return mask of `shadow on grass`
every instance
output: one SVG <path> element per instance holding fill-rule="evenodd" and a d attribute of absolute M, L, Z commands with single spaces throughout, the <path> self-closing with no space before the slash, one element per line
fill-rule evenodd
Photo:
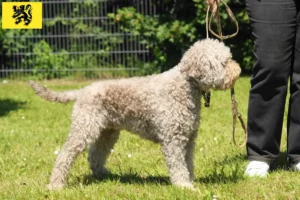
<path fill-rule="evenodd" d="M 206 176 L 198 178 L 195 179 L 195 182 L 198 182 L 206 184 L 224 183 L 235 183 L 244 178 L 242 174 L 244 172 L 244 168 L 245 167 L 240 164 L 244 161 L 248 159 L 247 158 L 245 154 L 240 154 L 233 156 L 229 157 L 225 157 L 223 160 L 213 163 L 214 167 L 215 166 L 214 170 L 211 174 L 207 174 Z M 229 173 L 228 170 L 224 169 L 229 167 L 226 165 L 230 165 L 232 169 Z"/>
<path fill-rule="evenodd" d="M 217 165 L 226 165 L 234 163 L 240 163 L 246 160 L 247 160 L 247 155 L 245 154 L 236 154 L 236 155 L 228 157 L 229 156 L 225 156 L 223 160 L 216 162 Z"/>
<path fill-rule="evenodd" d="M 120 175 L 116 174 L 108 173 L 99 178 L 91 175 L 86 175 L 83 180 L 83 184 L 85 185 L 89 185 L 94 183 L 101 182 L 111 181 L 118 182 L 126 184 L 148 184 L 150 183 L 164 185 L 170 185 L 169 177 L 163 176 L 140 176 L 137 174 L 124 174 Z"/>
<path fill-rule="evenodd" d="M 17 110 L 21 108 L 25 105 L 26 102 L 24 101 L 18 101 L 10 99 L 0 99 L 0 117 L 8 115 L 11 111 L 13 111 Z"/>
<path fill-rule="evenodd" d="M 196 182 L 207 184 L 222 183 L 230 183 L 230 182 L 234 183 L 240 180 L 244 179 L 242 174 L 240 174 L 244 172 L 244 166 L 241 166 L 241 163 L 247 159 L 246 154 L 240 154 L 230 157 L 226 157 L 222 160 L 214 163 L 216 169 L 212 173 L 202 177 L 196 178 L 195 181 Z M 165 176 L 140 176 L 137 174 L 120 174 L 122 175 L 109 173 L 104 175 L 100 178 L 95 177 L 91 175 L 86 175 L 83 179 L 83 185 L 89 185 L 95 183 L 110 181 L 123 183 L 126 184 L 154 184 L 167 185 L 171 185 L 169 177 Z M 234 166 L 229 174 L 224 171 L 226 165 Z M 197 177 L 197 173 L 196 176 Z"/>

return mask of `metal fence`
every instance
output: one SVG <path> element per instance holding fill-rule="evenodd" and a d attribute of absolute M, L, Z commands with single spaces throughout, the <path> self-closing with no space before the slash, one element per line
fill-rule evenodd
<path fill-rule="evenodd" d="M 0 77 L 5 78 L 21 79 L 31 77 L 37 77 L 41 79 L 48 78 L 60 78 L 64 77 L 73 78 L 109 78 L 119 76 L 129 76 L 140 74 L 143 65 L 151 60 L 151 55 L 149 51 L 141 41 L 139 37 L 121 31 L 119 25 L 115 23 L 108 17 L 108 13 L 115 13 L 118 8 L 131 6 L 136 8 L 138 12 L 154 16 L 158 15 L 161 9 L 158 2 L 154 3 L 150 0 L 51 0 L 43 1 L 43 28 L 40 30 L 9 30 L 12 32 L 6 32 L 5 40 L 8 50 L 0 55 Z"/>

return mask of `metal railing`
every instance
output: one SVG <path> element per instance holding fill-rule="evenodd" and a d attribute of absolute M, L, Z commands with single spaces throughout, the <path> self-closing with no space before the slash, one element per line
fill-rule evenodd
<path fill-rule="evenodd" d="M 135 7 L 138 12 L 148 15 L 156 16 L 158 12 L 157 4 L 150 0 L 47 0 L 43 1 L 43 28 L 40 30 L 6 30 L 5 35 L 5 42 L 6 48 L 5 52 L 0 53 L 0 78 L 24 79 L 33 77 L 41 79 L 48 78 L 61 78 L 65 77 L 74 78 L 93 78 L 97 79 L 124 76 L 130 76 L 141 74 L 141 70 L 144 64 L 150 61 L 151 56 L 149 51 L 141 41 L 139 37 L 129 33 L 125 33 L 121 31 L 119 25 L 115 23 L 108 17 L 108 13 L 115 13 L 117 9 L 127 6 Z"/>

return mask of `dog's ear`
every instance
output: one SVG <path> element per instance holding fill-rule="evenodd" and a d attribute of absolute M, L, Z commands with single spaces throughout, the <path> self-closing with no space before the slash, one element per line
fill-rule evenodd
<path fill-rule="evenodd" d="M 201 62 L 194 61 L 192 62 L 186 63 L 189 65 L 188 70 L 188 75 L 193 78 L 199 81 L 200 80 L 204 79 L 208 76 L 209 76 L 210 69 L 212 68 L 211 65 L 211 63 L 207 60 L 201 60 Z"/>
<path fill-rule="evenodd" d="M 209 89 L 218 87 L 224 83 L 225 70 L 224 65 L 213 53 L 210 54 L 206 52 L 202 51 L 193 51 L 193 49 L 190 49 L 184 56 L 181 62 L 182 67 L 181 67 L 186 75 L 197 82 L 201 90 L 209 90 Z"/>
<path fill-rule="evenodd" d="M 225 70 L 223 63 L 222 63 L 215 57 L 208 56 L 204 56 L 201 60 L 202 61 L 198 61 L 198 66 L 195 66 L 191 68 L 190 72 L 192 77 L 196 78 L 199 83 L 201 89 L 204 90 L 214 89 L 224 84 L 224 79 L 226 71 Z"/>

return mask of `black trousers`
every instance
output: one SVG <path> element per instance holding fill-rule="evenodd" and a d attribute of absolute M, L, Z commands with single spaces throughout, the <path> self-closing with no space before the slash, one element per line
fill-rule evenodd
<path fill-rule="evenodd" d="M 253 75 L 251 79 L 251 86 L 249 99 L 248 116 L 248 130 L 247 153 L 249 160 L 254 160 L 272 162 L 279 157 L 280 145 L 287 92 L 290 92 L 287 129 L 288 133 L 287 146 L 287 154 L 291 163 L 296 163 L 300 161 L 300 16 L 299 12 L 300 8 L 300 4 L 299 0 L 247 0 L 246 6 L 249 16 L 254 38 L 254 53 L 256 60 L 253 69 Z M 290 79 L 290 87 L 288 83 Z"/>

